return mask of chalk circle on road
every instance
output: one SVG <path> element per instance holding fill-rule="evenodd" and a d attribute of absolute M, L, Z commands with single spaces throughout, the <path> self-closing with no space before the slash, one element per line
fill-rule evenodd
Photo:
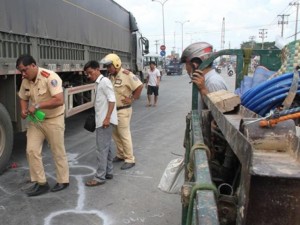
<path fill-rule="evenodd" d="M 93 176 L 95 173 L 95 169 L 89 166 L 81 165 L 73 165 L 69 167 L 70 171 L 70 175 L 73 176 Z"/>
<path fill-rule="evenodd" d="M 96 224 L 107 225 L 108 223 L 107 217 L 102 213 L 98 211 L 94 210 L 88 211 L 68 210 L 64 210 L 66 211 L 60 211 L 52 214 L 46 218 L 45 217 L 45 221 L 44 225 L 54 225 L 65 224 L 68 220 L 67 224 L 91 224 L 91 220 L 93 224 Z"/>

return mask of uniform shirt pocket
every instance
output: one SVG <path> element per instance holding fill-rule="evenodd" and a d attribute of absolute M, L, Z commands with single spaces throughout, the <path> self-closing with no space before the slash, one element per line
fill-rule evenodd
<path fill-rule="evenodd" d="M 114 84 L 114 88 L 116 92 L 117 93 L 121 95 L 123 95 L 123 87 L 122 89 L 123 85 L 119 84 Z"/>
<path fill-rule="evenodd" d="M 25 96 L 30 97 L 31 95 L 30 91 L 31 90 L 27 89 L 25 91 Z"/>
<path fill-rule="evenodd" d="M 38 89 L 38 95 L 40 96 L 44 95 L 47 91 L 45 87 L 41 87 L 39 88 Z"/>

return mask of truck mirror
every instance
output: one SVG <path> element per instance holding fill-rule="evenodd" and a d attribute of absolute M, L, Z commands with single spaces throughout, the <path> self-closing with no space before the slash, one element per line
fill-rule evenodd
<path fill-rule="evenodd" d="M 145 40 L 145 48 L 144 53 L 147 54 L 149 53 L 149 40 Z"/>

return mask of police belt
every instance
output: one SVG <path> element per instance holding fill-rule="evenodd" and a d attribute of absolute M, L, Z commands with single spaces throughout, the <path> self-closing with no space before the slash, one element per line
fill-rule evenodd
<path fill-rule="evenodd" d="M 117 111 L 118 110 L 129 108 L 131 107 L 131 105 L 128 105 L 124 106 L 116 107 Z"/>

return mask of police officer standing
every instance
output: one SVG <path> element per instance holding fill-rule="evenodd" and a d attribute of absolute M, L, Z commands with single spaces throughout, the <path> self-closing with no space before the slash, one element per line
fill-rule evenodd
<path fill-rule="evenodd" d="M 116 156 L 112 161 L 115 162 L 125 161 L 121 168 L 123 170 L 131 168 L 135 165 L 135 158 L 133 154 L 133 150 L 131 133 L 130 128 L 130 123 L 132 112 L 132 104 L 134 100 L 139 98 L 143 88 L 142 82 L 131 72 L 122 68 L 121 65 L 121 61 L 118 55 L 114 54 L 108 54 L 99 62 L 107 68 L 111 80 L 113 84 L 116 97 L 117 113 L 118 119 L 118 123 L 117 127 L 113 130 L 113 138 L 115 142 L 117 147 L 117 151 Z"/>
<path fill-rule="evenodd" d="M 21 109 L 21 116 L 24 120 L 29 115 L 33 115 L 40 108 L 45 114 L 45 120 L 38 122 L 29 122 L 27 132 L 27 143 L 26 150 L 29 167 L 31 181 L 34 185 L 25 192 L 29 196 L 34 196 L 46 193 L 50 188 L 47 182 L 42 161 L 42 149 L 44 140 L 46 139 L 50 145 L 55 164 L 57 179 L 57 184 L 50 190 L 54 192 L 62 190 L 69 186 L 69 168 L 64 143 L 64 132 L 65 128 L 64 117 L 64 112 L 65 108 L 63 95 L 62 82 L 60 78 L 55 72 L 38 67 L 34 58 L 29 55 L 22 55 L 17 59 L 16 68 L 21 72 L 22 78 L 22 82 L 19 93 Z"/>

